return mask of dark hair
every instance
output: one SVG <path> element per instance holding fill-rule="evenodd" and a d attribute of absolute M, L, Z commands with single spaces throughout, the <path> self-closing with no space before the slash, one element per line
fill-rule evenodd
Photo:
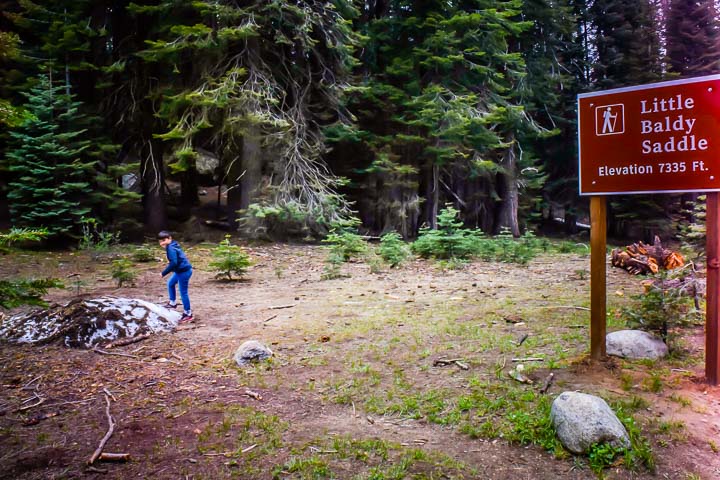
<path fill-rule="evenodd" d="M 164 240 L 162 239 L 172 238 L 172 237 L 171 233 L 165 230 L 161 231 L 160 231 L 157 236 L 158 240 Z"/>

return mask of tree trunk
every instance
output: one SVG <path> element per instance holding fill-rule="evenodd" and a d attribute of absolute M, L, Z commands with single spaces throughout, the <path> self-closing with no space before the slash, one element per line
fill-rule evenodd
<path fill-rule="evenodd" d="M 199 204 L 198 188 L 196 179 L 197 175 L 195 169 L 193 167 L 187 171 L 183 172 L 181 176 L 181 208 L 183 212 L 188 211 L 193 207 Z"/>
<path fill-rule="evenodd" d="M 236 230 L 238 226 L 237 222 L 239 217 L 238 211 L 246 209 L 257 198 L 257 189 L 260 183 L 262 170 L 262 152 L 257 128 L 250 126 L 243 140 L 241 154 L 239 161 L 234 162 L 228 176 L 227 212 L 228 222 L 232 230 Z"/>
<path fill-rule="evenodd" d="M 499 175 L 499 192 L 501 200 L 497 212 L 495 227 L 495 234 L 504 228 L 508 228 L 514 237 L 520 236 L 520 232 L 517 214 L 518 213 L 519 195 L 517 180 L 517 157 L 514 135 L 511 134 L 508 142 L 510 146 L 503 156 L 501 162 L 503 169 L 503 173 Z"/>
<path fill-rule="evenodd" d="M 240 180 L 240 209 L 246 209 L 257 198 L 257 191 L 261 181 L 262 169 L 262 152 L 258 128 L 250 126 L 243 140 L 242 161 L 242 166 L 244 174 Z"/>
<path fill-rule="evenodd" d="M 149 140 L 144 143 L 142 154 L 141 167 L 144 215 L 144 224 L 146 232 L 152 232 L 156 233 L 167 228 L 167 212 L 165 198 L 163 192 L 164 185 L 163 156 L 162 143 Z"/>

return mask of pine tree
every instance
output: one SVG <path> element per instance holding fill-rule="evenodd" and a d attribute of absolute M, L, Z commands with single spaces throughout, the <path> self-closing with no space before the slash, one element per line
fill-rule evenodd
<path fill-rule="evenodd" d="M 671 71 L 684 77 L 704 75 L 716 73 L 720 70 L 720 27 L 714 2 L 706 0 L 671 0 L 667 16 L 667 28 L 666 32 L 667 54 Z"/>
<path fill-rule="evenodd" d="M 521 172 L 536 166 L 532 157 L 525 152 L 527 137 L 541 132 L 522 106 L 521 98 L 526 71 L 522 53 L 512 49 L 511 42 L 531 25 L 518 19 L 520 2 L 515 0 L 496 2 L 476 1 L 392 1 L 381 4 L 370 2 L 364 5 L 358 30 L 369 39 L 362 50 L 358 72 L 363 82 L 354 92 L 349 106 L 358 119 L 359 131 L 336 137 L 359 158 L 370 158 L 373 169 L 357 169 L 369 175 L 361 181 L 367 191 L 359 195 L 365 204 L 364 224 L 382 232 L 393 228 L 414 234 L 422 223 L 435 228 L 439 207 L 449 201 L 462 210 L 467 223 L 491 231 L 506 226 L 519 233 L 517 214 L 521 186 L 527 183 Z"/>
<path fill-rule="evenodd" d="M 78 103 L 64 94 L 65 85 L 53 86 L 48 76 L 39 77 L 39 82 L 27 95 L 28 102 L 25 107 L 32 117 L 11 133 L 12 141 L 6 155 L 11 177 L 8 196 L 13 224 L 22 227 L 46 228 L 52 236 L 69 235 L 77 231 L 82 217 L 91 213 L 92 207 L 87 197 L 92 193 L 94 173 L 97 162 L 89 158 L 86 152 L 90 146 L 90 141 L 83 138 L 84 130 L 77 130 L 75 126 L 79 122 Z"/>
<path fill-rule="evenodd" d="M 320 2 L 285 2 L 275 0 L 246 2 L 241 6 L 231 1 L 179 1 L 134 3 L 128 8 L 136 18 L 150 21 L 152 25 L 146 48 L 137 54 L 146 68 L 159 72 L 157 86 L 146 93 L 154 102 L 158 117 L 166 123 L 165 131 L 156 133 L 155 137 L 165 141 L 172 152 L 170 171 L 185 179 L 192 178 L 198 147 L 216 152 L 223 163 L 223 176 L 228 187 L 228 221 L 234 228 L 239 209 L 261 213 L 253 219 L 262 224 L 266 212 L 281 210 L 313 230 L 323 230 L 328 224 L 349 211 L 347 203 L 337 193 L 340 181 L 329 172 L 322 159 L 325 150 L 322 127 L 336 121 L 342 114 L 338 101 L 351 58 L 351 32 L 342 15 L 353 14 L 350 1 Z"/>
<path fill-rule="evenodd" d="M 658 81 L 662 75 L 662 65 L 660 55 L 660 47 L 659 32 L 656 25 L 656 13 L 652 4 L 647 0 L 629 1 L 603 0 L 595 0 L 589 10 L 591 22 L 595 32 L 595 47 L 598 55 L 594 64 L 593 80 L 597 88 L 610 88 Z"/>

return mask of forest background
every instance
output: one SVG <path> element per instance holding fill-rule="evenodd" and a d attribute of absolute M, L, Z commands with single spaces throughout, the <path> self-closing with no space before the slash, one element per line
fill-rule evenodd
<path fill-rule="evenodd" d="M 0 223 L 20 227 L 45 227 L 54 238 L 76 238 L 88 225 L 123 232 L 127 239 L 187 222 L 204 186 L 219 186 L 217 224 L 256 237 L 278 239 L 323 237 L 335 222 L 357 216 L 363 231 L 374 235 L 394 231 L 413 239 L 422 226 L 436 228 L 439 212 L 450 203 L 466 226 L 491 234 L 509 232 L 516 236 L 561 220 L 567 233 L 575 233 L 578 221 L 587 217 L 587 203 L 577 195 L 577 93 L 718 72 L 720 57 L 718 19 L 715 3 L 703 0 L 524 0 L 232 1 L 0 0 Z M 613 196 L 609 204 L 610 234 L 651 239 L 653 235 L 676 236 L 698 219 L 696 195 Z"/>

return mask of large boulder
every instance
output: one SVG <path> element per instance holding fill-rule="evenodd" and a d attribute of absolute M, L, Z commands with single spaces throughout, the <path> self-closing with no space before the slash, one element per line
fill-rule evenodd
<path fill-rule="evenodd" d="M 245 366 L 253 362 L 261 361 L 270 358 L 273 354 L 272 350 L 262 343 L 255 340 L 250 340 L 243 343 L 238 349 L 235 354 L 234 359 L 239 366 Z"/>
<path fill-rule="evenodd" d="M 657 359 L 662 358 L 668 355 L 668 346 L 659 338 L 654 336 L 647 332 L 638 330 L 623 330 L 610 333 L 606 335 L 606 351 L 608 355 L 633 359 Z"/>
<path fill-rule="evenodd" d="M 59 341 L 67 346 L 91 348 L 99 344 L 126 337 L 172 330 L 176 327 L 180 317 L 179 313 L 142 300 L 106 296 L 94 299 L 76 299 L 64 305 L 55 305 L 43 310 L 37 310 L 4 318 L 0 324 L 0 339 L 18 343 L 47 343 Z"/>
<path fill-rule="evenodd" d="M 551 420 L 561 442 L 566 449 L 577 454 L 586 453 L 593 444 L 608 443 L 617 448 L 624 448 L 630 446 L 629 436 L 625 428 L 612 410 L 602 398 L 577 392 L 563 392 L 554 401 L 551 408 Z"/>

